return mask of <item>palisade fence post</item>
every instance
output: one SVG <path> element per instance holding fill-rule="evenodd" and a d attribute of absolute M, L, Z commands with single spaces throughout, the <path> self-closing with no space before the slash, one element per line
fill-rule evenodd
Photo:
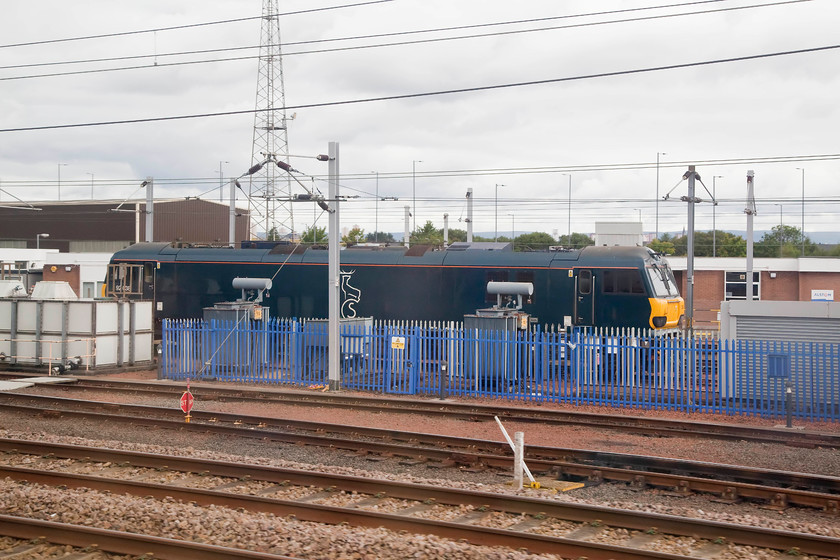
<path fill-rule="evenodd" d="M 785 384 L 785 393 L 786 397 L 785 401 L 786 409 L 786 428 L 793 428 L 792 420 L 793 412 L 793 393 L 792 384 L 790 380 L 788 379 Z"/>
<path fill-rule="evenodd" d="M 439 371 L 440 379 L 439 396 L 440 400 L 445 400 L 446 396 L 446 386 L 448 375 L 448 364 L 446 360 L 442 360 L 440 364 L 440 373 Z"/>

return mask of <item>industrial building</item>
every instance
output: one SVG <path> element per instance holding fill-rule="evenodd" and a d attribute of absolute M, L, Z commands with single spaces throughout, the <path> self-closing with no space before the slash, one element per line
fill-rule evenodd
<path fill-rule="evenodd" d="M 101 252 L 112 253 L 133 243 L 146 240 L 146 201 L 129 201 L 105 200 L 78 202 L 38 202 L 35 211 L 28 205 L 4 204 L 0 209 L 0 248 L 42 248 L 57 249 L 63 253 Z M 170 200 L 156 200 L 153 205 L 153 241 L 199 244 L 227 244 L 229 239 L 230 208 L 228 204 L 193 198 Z M 250 217 L 247 209 L 235 209 L 235 243 L 250 239 Z"/>

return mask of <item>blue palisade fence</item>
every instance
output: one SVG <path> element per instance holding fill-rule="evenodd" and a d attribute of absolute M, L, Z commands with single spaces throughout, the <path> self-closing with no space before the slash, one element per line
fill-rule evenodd
<path fill-rule="evenodd" d="M 547 327 L 523 331 L 488 331 L 466 328 L 455 322 L 370 322 L 341 325 L 339 362 L 342 387 L 355 390 L 414 395 L 488 396 L 514 400 L 557 402 L 631 408 L 781 417 L 787 414 L 787 391 L 792 395 L 793 417 L 811 420 L 840 421 L 840 344 L 719 339 L 713 334 L 668 334 L 628 329 L 562 329 Z M 195 320 L 164 320 L 160 370 L 164 379 L 206 379 L 328 387 L 328 339 L 325 320 L 272 319 L 268 321 L 232 322 Z"/>

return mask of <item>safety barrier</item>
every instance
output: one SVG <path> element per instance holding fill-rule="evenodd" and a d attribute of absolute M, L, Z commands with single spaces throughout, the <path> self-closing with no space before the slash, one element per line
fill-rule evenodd
<path fill-rule="evenodd" d="M 456 322 L 371 322 L 340 327 L 340 384 L 343 388 L 396 394 L 486 396 L 525 401 L 547 401 L 620 407 L 775 417 L 791 416 L 813 420 L 840 421 L 840 344 L 717 339 L 713 333 L 666 333 L 629 329 L 566 329 L 541 327 L 526 331 L 485 331 L 465 328 Z M 195 320 L 165 320 L 160 365 L 161 377 L 171 379 L 202 379 L 285 384 L 323 388 L 329 386 L 327 333 L 323 321 L 276 319 L 243 323 Z"/>

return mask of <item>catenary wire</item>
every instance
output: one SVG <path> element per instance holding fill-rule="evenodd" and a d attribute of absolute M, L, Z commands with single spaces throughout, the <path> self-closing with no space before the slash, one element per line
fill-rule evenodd
<path fill-rule="evenodd" d="M 616 20 L 573 24 L 531 29 L 502 31 L 472 35 L 465 35 L 367 45 L 360 45 L 294 52 L 284 51 L 283 57 L 312 54 L 319 54 L 377 48 L 404 46 L 458 40 L 484 38 L 507 35 L 562 30 L 585 27 L 623 23 L 632 23 L 667 18 L 701 15 L 738 10 L 769 7 L 813 1 L 814 0 L 786 0 L 779 2 L 694 11 L 675 14 L 664 14 Z M 104 73 L 110 72 L 173 67 L 201 64 L 210 64 L 258 59 L 260 55 L 255 55 L 162 63 L 157 62 L 158 58 L 169 56 L 183 56 L 197 54 L 207 54 L 260 48 L 260 46 L 250 46 L 171 53 L 153 54 L 75 61 L 70 61 L 1 67 L 0 69 L 6 69 L 102 62 L 110 62 L 148 58 L 155 58 L 154 63 L 131 66 L 13 76 L 2 77 L 0 81 L 11 81 Z M 282 47 L 318 42 L 351 40 L 360 39 L 365 37 L 342 38 L 294 43 L 284 43 Z M 407 34 L 432 32 L 436 30 L 420 30 L 422 31 L 391 33 L 382 36 L 395 36 Z M 563 17 L 585 17 L 592 14 L 583 14 Z M 503 25 L 506 23 L 482 24 L 485 25 Z M 705 0 L 710 3 L 724 0 Z"/>
<path fill-rule="evenodd" d="M 477 24 L 418 30 L 312 40 L 282 43 L 282 45 L 267 45 L 268 50 L 280 46 L 285 48 L 303 45 L 402 36 L 491 27 L 567 19 L 608 15 L 645 10 L 652 10 L 686 6 L 698 4 L 718 3 L 726 0 L 702 0 L 702 1 L 618 10 L 559 16 Z M 59 61 L 0 66 L 1 70 L 35 67 L 121 61 L 130 60 L 202 54 L 208 54 L 260 48 L 260 45 L 245 46 L 174 52 L 135 55 L 92 59 Z M 767 4 L 758 7 L 772 6 L 774 4 Z M 798 2 L 811 1 L 813 0 L 796 0 Z"/>
<path fill-rule="evenodd" d="M 186 29 L 263 19 L 263 15 L 192 24 L 187 24 L 175 26 L 120 32 L 74 37 L 17 43 L 0 45 L 0 49 L 60 43 L 87 40 L 107 38 Z M 392 2 L 396 0 L 371 0 L 369 1 L 333 6 L 308 9 L 276 14 L 279 17 L 295 15 L 376 4 Z"/>
<path fill-rule="evenodd" d="M 521 87 L 623 76 L 738 62 L 801 54 L 821 52 L 840 48 L 840 44 L 824 46 L 703 61 L 658 66 L 581 75 L 576 76 L 462 88 L 348 100 L 295 105 L 277 108 L 216 112 L 185 115 L 81 123 L 8 128 L 0 129 L 0 133 L 64 129 L 124 124 L 133 124 L 240 115 L 281 110 L 294 110 L 352 105 L 356 104 L 410 99 Z"/>

